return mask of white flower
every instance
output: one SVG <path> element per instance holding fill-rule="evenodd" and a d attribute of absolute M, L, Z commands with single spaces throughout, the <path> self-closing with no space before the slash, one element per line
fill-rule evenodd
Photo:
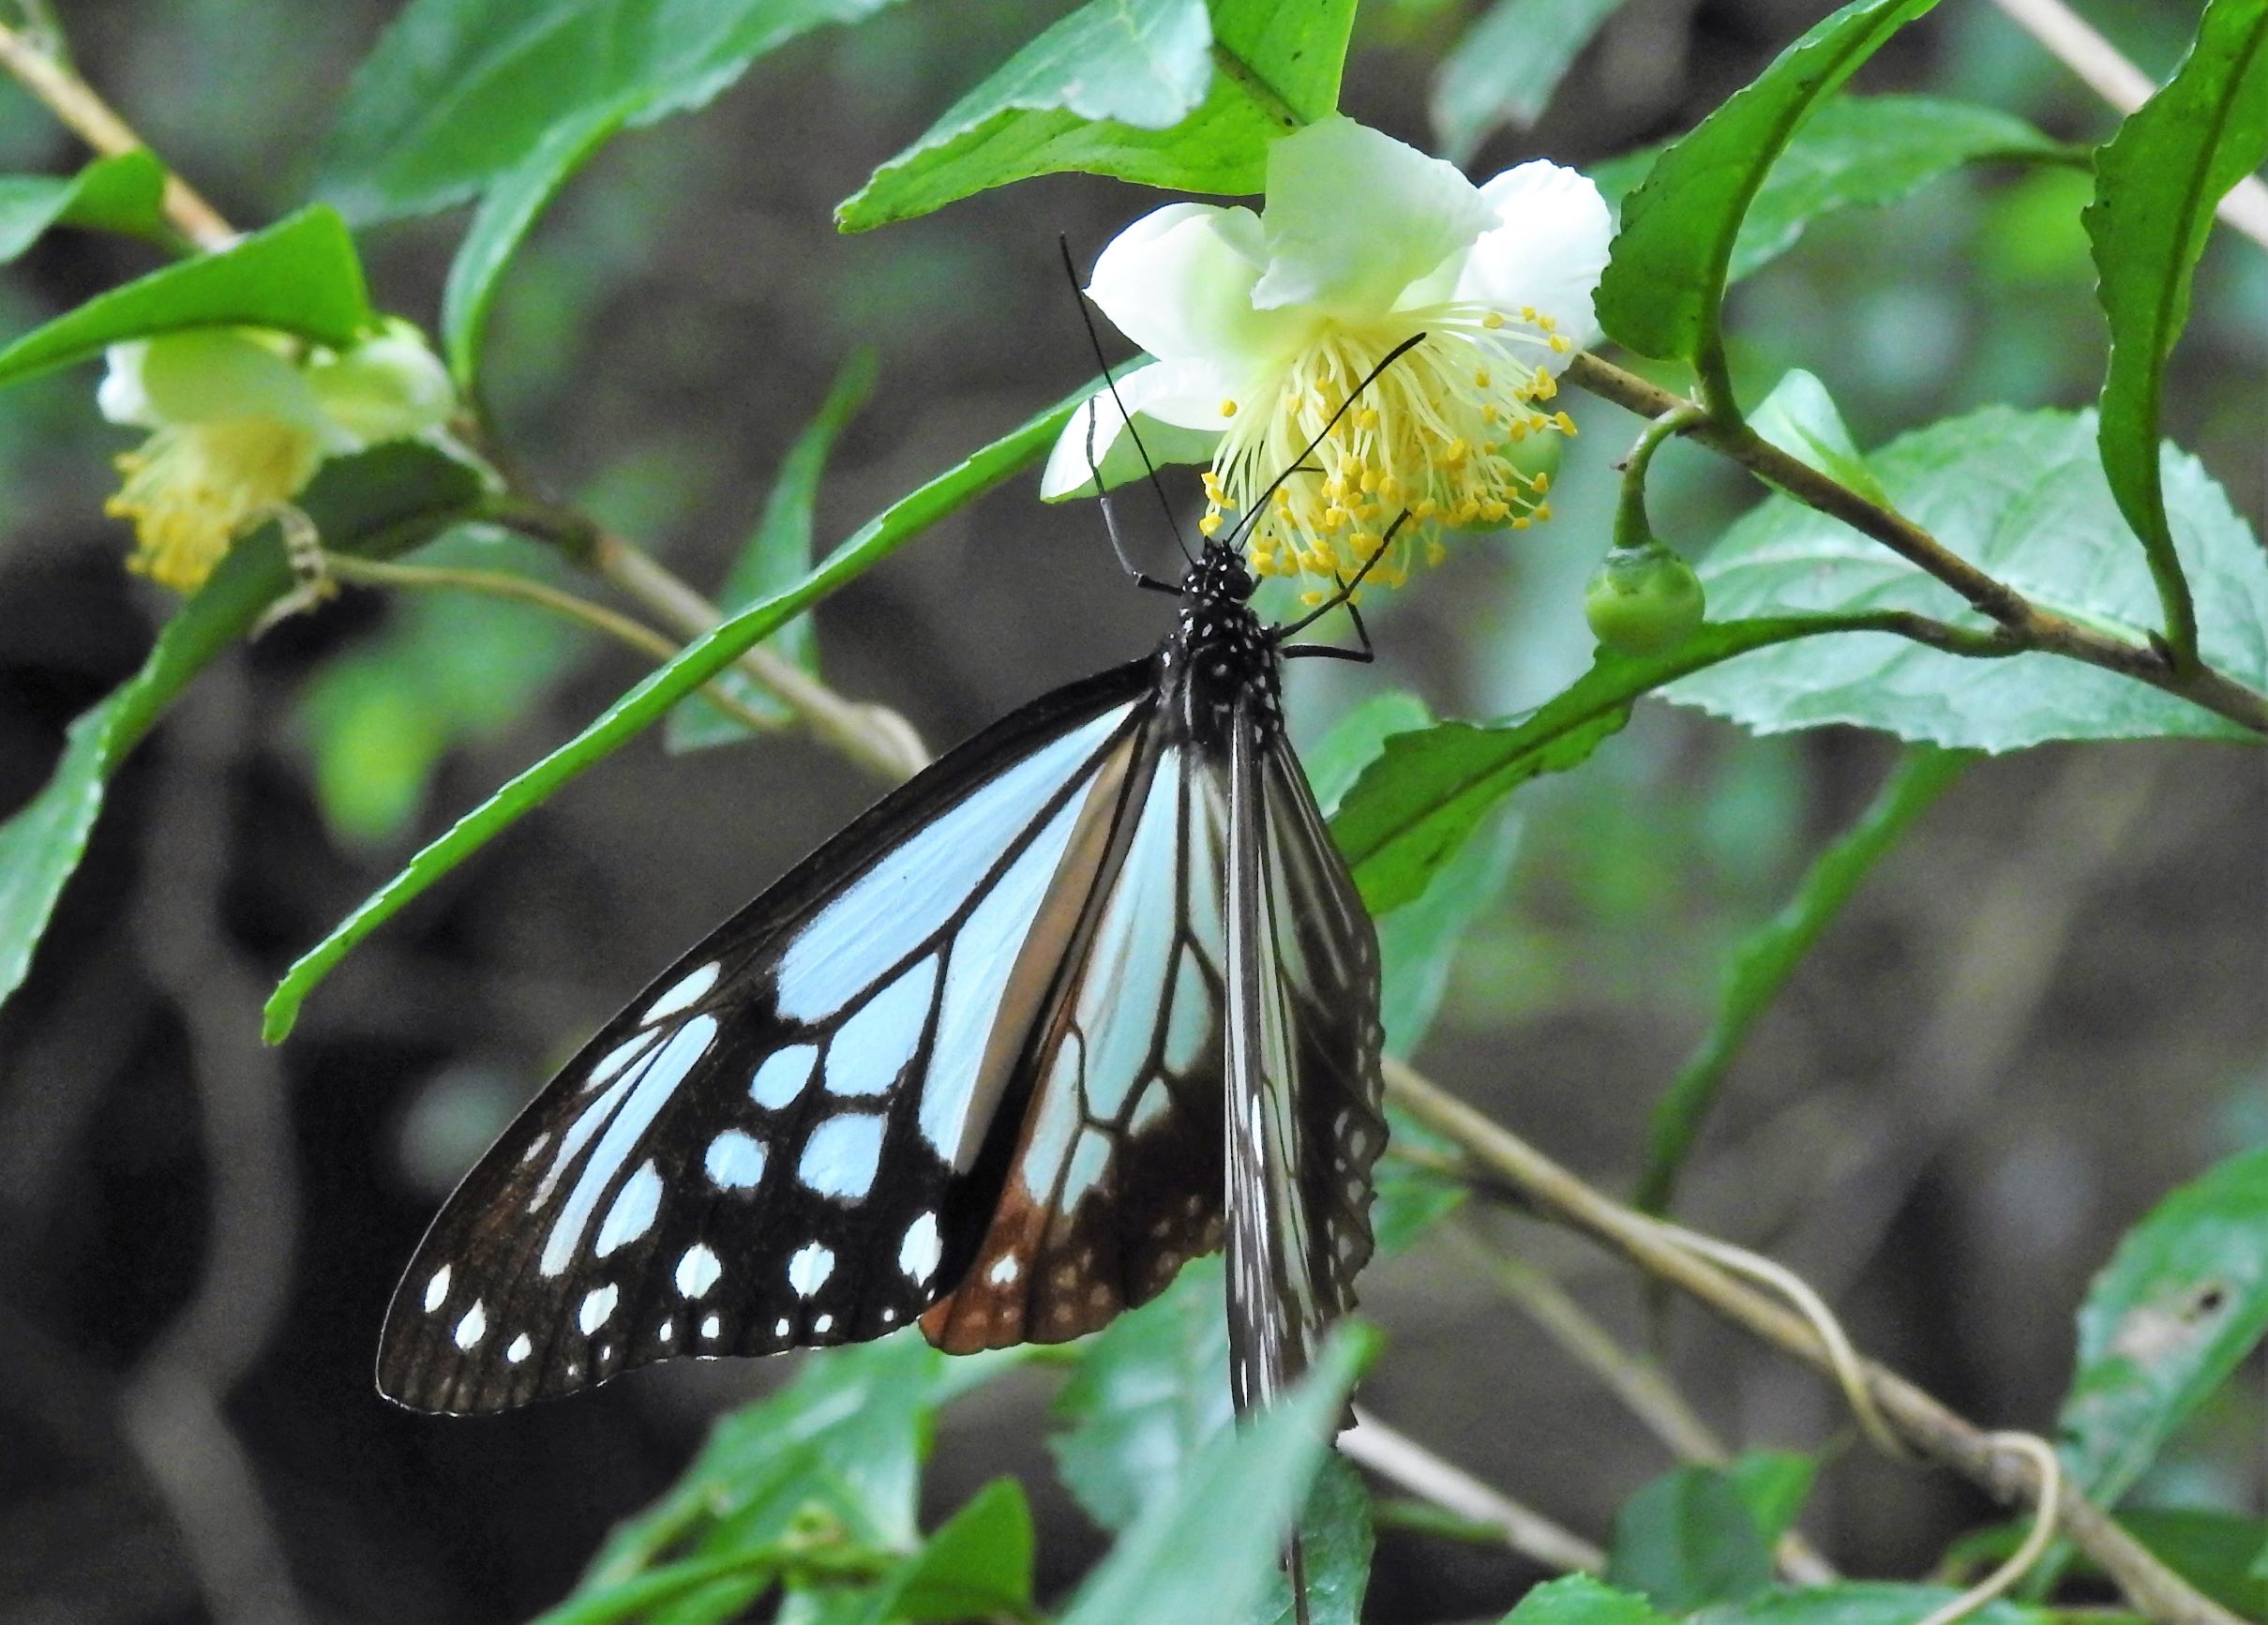
<path fill-rule="evenodd" d="M 105 511 L 135 522 L 137 544 L 129 567 L 184 594 L 200 587 L 243 529 L 295 497 L 325 459 L 392 440 L 437 434 L 456 407 L 447 374 L 414 326 L 392 321 L 375 335 L 343 352 L 307 349 L 282 335 L 255 329 L 195 328 L 111 347 L 97 402 L 106 419 L 154 431 L 141 448 L 116 459 L 125 482 Z"/>
<path fill-rule="evenodd" d="M 1521 473 L 1509 449 L 1534 433 L 1573 433 L 1565 413 L 1542 411 L 1569 357 L 1597 337 L 1591 296 L 1607 256 L 1612 218 L 1588 179 L 1545 161 L 1526 163 L 1476 188 L 1452 166 L 1340 116 L 1288 135 L 1271 147 L 1263 212 L 1179 203 L 1130 225 L 1099 257 L 1088 293 L 1115 323 L 1156 359 L 1117 381 L 1118 394 L 1154 459 L 1209 462 L 1205 534 L 1266 500 L 1244 542 L 1257 572 L 1348 579 L 1379 550 L 1388 526 L 1410 516 L 1368 580 L 1396 584 L 1418 548 L 1437 558 L 1441 528 L 1521 527 L 1549 516 L 1546 475 Z M 1109 486 L 1139 471 L 1120 411 L 1102 393 L 1075 414 L 1051 454 L 1042 490 L 1050 500 L 1094 489 L 1089 449 Z M 1349 396 L 1399 343 L 1422 336 L 1349 406 Z M 1341 409 L 1347 408 L 1303 465 L 1300 457 Z"/>

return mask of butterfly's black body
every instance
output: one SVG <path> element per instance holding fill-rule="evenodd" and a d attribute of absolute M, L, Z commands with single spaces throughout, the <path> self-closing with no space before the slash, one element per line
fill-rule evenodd
<path fill-rule="evenodd" d="M 753 1354 L 879 1336 L 918 1320 L 932 1342 L 954 1351 L 1079 1336 L 1162 1290 L 1186 1258 L 1227 1242 L 1233 1377 L 1239 1407 L 1265 1402 L 1304 1367 L 1323 1325 L 1353 1305 L 1353 1278 L 1370 1254 L 1371 1166 L 1382 1146 L 1376 938 L 1284 737 L 1278 689 L 1284 631 L 1263 625 L 1248 605 L 1254 585 L 1235 548 L 1213 542 L 1180 582 L 1179 620 L 1154 655 L 1044 695 L 960 746 L 862 816 L 685 955 L 591 1041 L 471 1172 L 424 1241 L 390 1312 L 378 1364 L 382 1391 L 417 1410 L 488 1411 L 589 1387 L 622 1370 L 676 1355 Z"/>

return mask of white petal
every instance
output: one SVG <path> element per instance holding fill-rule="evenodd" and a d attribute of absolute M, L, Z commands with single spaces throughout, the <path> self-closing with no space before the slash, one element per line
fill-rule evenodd
<path fill-rule="evenodd" d="M 1591 300 L 1606 262 L 1613 233 L 1612 217 L 1591 180 L 1576 172 L 1539 159 L 1497 175 L 1480 189 L 1501 222 L 1482 235 L 1466 260 L 1455 292 L 1460 299 L 1488 304 L 1511 315 L 1526 306 L 1551 317 L 1577 350 L 1587 346 L 1599 337 Z M 1563 359 L 1555 356 L 1550 363 L 1555 372 Z"/>
<path fill-rule="evenodd" d="M 1142 459 L 1119 409 L 1119 400 L 1134 416 L 1142 445 L 1154 464 L 1208 462 L 1226 421 L 1220 409 L 1245 375 L 1203 357 L 1144 366 L 1117 380 L 1117 401 L 1106 392 L 1099 394 L 1074 414 L 1051 452 L 1040 490 L 1046 501 L 1094 492 L 1089 434 L 1092 423 L 1091 461 L 1101 467 L 1104 489 L 1141 476 Z"/>
<path fill-rule="evenodd" d="M 98 406 L 103 417 L 112 423 L 149 429 L 161 426 L 149 399 L 142 375 L 150 341 L 141 339 L 110 346 L 105 353 L 106 371 L 98 391 Z"/>
<path fill-rule="evenodd" d="M 1302 338 L 1306 322 L 1294 313 L 1255 310 L 1251 294 L 1263 268 L 1265 253 L 1260 219 L 1248 209 L 1178 203 L 1155 211 L 1121 232 L 1098 258 L 1088 293 L 1119 330 L 1162 361 L 1202 357 L 1253 360 L 1284 354 Z"/>
<path fill-rule="evenodd" d="M 1479 193 L 1455 167 L 1343 117 L 1331 116 L 1276 142 L 1269 151 L 1264 226 L 1269 256 L 1268 268 L 1254 290 L 1253 302 L 1263 309 L 1310 304 L 1341 320 L 1367 320 L 1390 310 L 1407 286 L 1431 272 L 1497 222 Z"/>
<path fill-rule="evenodd" d="M 395 322 L 385 331 L 341 354 L 318 356 L 308 367 L 308 380 L 331 424 L 332 449 L 343 451 L 413 436 L 444 422 L 455 409 L 454 390 L 444 368 L 414 327 Z"/>
<path fill-rule="evenodd" d="M 224 327 L 180 330 L 112 349 L 110 371 L 98 394 L 98 406 L 112 421 L 152 427 L 267 418 L 312 429 L 320 420 L 313 398 L 296 366 L 261 336 Z"/>

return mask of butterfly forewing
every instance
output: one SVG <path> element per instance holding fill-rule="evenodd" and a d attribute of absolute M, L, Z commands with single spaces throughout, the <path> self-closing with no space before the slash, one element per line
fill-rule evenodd
<path fill-rule="evenodd" d="M 1227 906 L 1229 977 L 1236 991 L 1226 1040 L 1226 1157 L 1228 1186 L 1228 1304 L 1232 1386 L 1239 1410 L 1267 1404 L 1305 1371 L 1324 1326 L 1354 1306 L 1353 1281 L 1374 1248 L 1369 1221 L 1373 1166 L 1384 1141 L 1376 935 L 1279 726 L 1253 707 L 1239 706 L 1231 744 Z"/>
<path fill-rule="evenodd" d="M 1034 967 L 1049 934 L 1087 916 L 1124 840 L 1123 781 L 1154 716 L 1149 662 L 1134 663 L 1044 698 L 966 744 L 849 827 L 684 957 L 583 1048 L 469 1175 L 427 1235 L 390 1310 L 378 1367 L 382 1391 L 414 1409 L 487 1411 L 583 1388 L 623 1369 L 681 1354 L 748 1354 L 879 1335 L 917 1317 L 965 1269 L 999 1202 L 1021 1057 L 1056 992 L 1056 966 Z"/>

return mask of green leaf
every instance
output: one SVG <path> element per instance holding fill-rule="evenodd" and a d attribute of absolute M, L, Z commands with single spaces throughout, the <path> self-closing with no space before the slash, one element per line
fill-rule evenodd
<path fill-rule="evenodd" d="M 581 772 L 616 751 L 751 646 L 903 545 L 928 525 L 989 490 L 1044 454 L 1092 384 L 927 482 L 865 524 L 794 586 L 728 618 L 633 688 L 570 742 L 519 775 L 462 818 L 293 966 L 267 1003 L 263 1034 L 273 1044 L 287 1035 L 307 995 L 356 943 L 428 886 Z"/>
<path fill-rule="evenodd" d="M 1444 156 L 1462 167 L 1468 165 L 1488 137 L 1501 127 L 1525 129 L 1540 116 L 1574 60 L 1624 0 L 1497 0 L 1462 36 L 1444 59 L 1434 80 L 1429 113 Z"/>
<path fill-rule="evenodd" d="M 1821 1463 L 1816 1455 L 1803 1452 L 1748 1451 L 1736 1457 L 1726 1468 L 1764 1539 L 1773 1543 L 1794 1527 L 1811 1491 Z"/>
<path fill-rule="evenodd" d="M 1663 698 L 1708 710 L 1763 733 L 1846 722 L 1949 747 L 2006 751 L 2055 739 L 2186 737 L 2252 740 L 2237 724 L 2128 679 L 2059 656 L 2033 653 L 1997 660 L 1961 659 L 1893 636 L 1869 634 L 1750 656 L 1668 687 Z M 2050 609 L 2140 645 L 2155 616 L 2155 593 L 2095 459 L 2093 414 L 1991 408 L 1914 430 L 1868 458 L 1897 508 L 1949 549 Z M 1901 609 L 1979 628 L 1988 624 L 1946 588 L 1840 521 L 1777 495 L 1735 524 L 1698 565 L 1713 613 L 1730 615 Z M 2206 657 L 2230 677 L 2257 687 L 2268 682 L 2268 562 L 2224 494 L 2194 459 L 2169 446 L 2162 456 L 2178 548 L 2200 595 Z"/>
<path fill-rule="evenodd" d="M 703 105 L 736 81 L 757 59 L 819 24 L 853 23 L 881 8 L 889 0 L 411 0 L 356 71 L 324 155 L 319 191 L 360 223 L 431 212 L 472 197 L 518 167 L 560 123 L 628 102 L 637 107 L 631 122 L 641 127 Z"/>
<path fill-rule="evenodd" d="M 237 542 L 203 588 L 168 621 L 138 674 L 70 725 L 63 756 L 50 783 L 0 827 L 0 1001 L 19 986 L 64 885 L 83 854 L 110 775 L 193 675 L 247 631 L 293 584 L 278 533 L 272 524 Z M 437 530 L 478 496 L 478 479 L 462 466 L 425 447 L 405 443 L 326 463 L 299 500 L 332 548 L 378 555 L 398 551 Z"/>
<path fill-rule="evenodd" d="M 1499 1625 L 1666 1625 L 1664 1617 L 1642 1595 L 1616 1588 L 1590 1575 L 1578 1573 L 1564 1576 L 1533 1587 Z"/>
<path fill-rule="evenodd" d="M 1116 1625 L 1134 1619 L 1182 1620 L 1191 1625 L 1232 1625 L 1248 1617 L 1279 1558 L 1284 1535 L 1304 1500 L 1358 1373 L 1377 1346 L 1375 1334 L 1357 1325 L 1341 1325 L 1323 1347 L 1311 1373 L 1282 1399 L 1240 1427 L 1219 1434 L 1198 1451 L 1180 1484 L 1142 1510 L 1062 1616 L 1062 1625 Z"/>
<path fill-rule="evenodd" d="M 1694 1625 L 1915 1625 L 1960 1595 L 1954 1587 L 1872 1581 L 1847 1581 L 1825 1587 L 1777 1589 L 1708 1608 L 1694 1617 Z M 2050 1625 L 2065 1617 L 2054 1611 L 1995 1601 L 1965 1617 L 1978 1625 Z"/>
<path fill-rule="evenodd" d="M 1195 1454 L 1231 1425 L 1223 1264 L 1216 1257 L 1193 1260 L 1156 1300 L 1119 1317 L 1085 1345 L 1080 1365 L 1058 1394 L 1052 1409 L 1062 1428 L 1047 1440 L 1063 1483 L 1088 1513 L 1107 1530 L 1125 1531 L 1146 1509 L 1170 1496 L 1186 1478 Z"/>
<path fill-rule="evenodd" d="M 1645 1593 L 1658 1608 L 1675 1614 L 1751 1597 L 1771 1587 L 1773 1576 L 1771 1549 L 1735 1480 L 1722 1468 L 1688 1465 L 1655 1479 L 1631 1496 L 1617 1512 L 1604 1576 L 1611 1584 Z"/>
<path fill-rule="evenodd" d="M 915 144 L 887 163 L 835 212 L 839 228 L 857 232 L 927 213 L 980 190 L 1033 175 L 1076 170 L 1178 190 L 1241 194 L 1262 190 L 1268 144 L 1291 129 L 1333 112 L 1355 8 L 1352 0 L 1325 0 L 1292 8 L 1265 0 L 1215 0 L 1209 9 L 1192 0 L 1095 0 L 1048 30 L 956 105 Z"/>
<path fill-rule="evenodd" d="M 1577 767 L 1605 738 L 1621 729 L 1636 698 L 1678 677 L 1755 649 L 1862 624 L 1836 617 L 1785 617 L 1706 624 L 1675 649 L 1643 657 L 1600 651 L 1592 669 L 1568 688 L 1522 719 L 1494 726 L 1450 722 L 1388 739 L 1383 753 L 1344 797 L 1330 826 L 1368 906 L 1379 915 L 1415 900 L 1504 797 L 1540 774 Z"/>
<path fill-rule="evenodd" d="M 1727 966 L 1711 1028 L 1655 1105 L 1649 1117 L 1645 1163 L 1632 1199 L 1643 1211 L 1660 1212 L 1669 1207 L 1677 1177 L 1720 1086 L 1752 1027 L 1772 1003 L 1813 945 L 1878 863 L 1974 760 L 1969 753 L 1912 746 L 1857 822 L 1816 858 L 1786 906 L 1742 941 Z"/>
<path fill-rule="evenodd" d="M 2110 326 L 2111 351 L 2100 401 L 2099 453 L 2118 506 L 2144 546 L 2165 602 L 2168 637 L 2185 649 L 2190 588 L 2184 584 L 2163 489 L 2157 446 L 2164 367 L 2186 320 L 2193 275 L 2219 199 L 2268 156 L 2268 4 L 2261 0 L 2209 0 L 2194 45 L 2167 85 L 2129 117 L 2098 155 L 2096 198 L 2082 214 L 2098 272 L 2098 294 Z"/>
<path fill-rule="evenodd" d="M 15 261 L 52 226 L 61 224 L 148 238 L 161 237 L 165 226 L 162 204 L 167 172 L 148 151 L 139 149 L 94 160 L 71 177 L 0 176 L 0 264 Z"/>
<path fill-rule="evenodd" d="M 1389 1152 L 1377 1165 L 1371 1221 L 1377 1254 L 1383 1258 L 1403 1251 L 1464 1205 L 1471 1191 L 1465 1183 L 1394 1153 L 1420 1149 L 1439 1155 L 1453 1155 L 1457 1149 L 1389 1104 L 1387 1112 L 1389 1128 Z"/>
<path fill-rule="evenodd" d="M 957 1621 L 1028 1614 L 1033 1599 L 1034 1535 L 1031 1514 L 1022 1488 L 1014 1479 L 1000 1479 L 984 1485 L 955 1515 L 935 1532 L 909 1566 L 872 1601 L 865 1617 L 874 1625 L 905 1620 L 916 1625 L 954 1625 Z"/>
<path fill-rule="evenodd" d="M 520 160 L 499 175 L 482 202 L 450 267 L 443 294 L 442 316 L 444 356 L 460 391 L 474 393 L 488 315 L 502 278 L 539 216 L 565 185 L 621 128 L 645 98 L 640 92 L 575 111 L 552 126 Z"/>
<path fill-rule="evenodd" d="M 821 408 L 787 453 L 755 531 L 728 574 L 716 604 L 728 615 L 793 585 L 811 570 L 815 507 L 819 483 L 834 442 L 871 395 L 878 372 L 875 352 L 862 348 L 846 362 Z M 668 748 L 677 752 L 746 739 L 750 730 L 698 696 L 670 712 L 664 737 Z M 816 676 L 818 666 L 816 639 L 808 615 L 789 622 L 769 639 L 769 647 L 798 668 Z M 752 710 L 786 721 L 792 714 L 775 696 L 734 667 L 719 677 L 717 685 Z"/>
<path fill-rule="evenodd" d="M 95 297 L 0 349 L 0 387 L 90 357 L 109 345 L 158 333 L 202 326 L 257 326 L 295 334 L 325 346 L 343 347 L 374 323 L 353 244 L 338 214 L 318 204 L 228 248 L 172 265 Z"/>
<path fill-rule="evenodd" d="M 1324 1457 L 1300 1516 L 1300 1534 L 1305 1570 L 1308 1625 L 1359 1625 L 1374 1544 L 1370 1495 L 1354 1465 L 1334 1452 Z M 1298 1625 L 1299 1618 L 1284 1572 L 1277 1567 L 1247 1617 L 1255 1625 Z"/>
<path fill-rule="evenodd" d="M 1935 0 L 1851 0 L 1784 51 L 1765 71 L 1661 155 L 1645 182 L 1624 203 L 1622 223 L 1598 292 L 1598 318 L 1609 335 L 1645 354 L 1692 360 L 1707 378 L 1723 374 L 1720 309 L 1735 244 L 1749 208 L 1774 160 L 1806 115 L 1902 25 L 1929 9 Z"/>
<path fill-rule="evenodd" d="M 2163 1562 L 2210 1598 L 2246 1619 L 2268 1619 L 2268 1573 L 2260 1565 L 2268 1554 L 2268 1522 L 2208 1508 L 2135 1509 L 2121 1512 L 2117 1521 Z"/>
<path fill-rule="evenodd" d="M 1889 499 L 1855 444 L 1825 384 L 1813 374 L 1799 369 L 1787 370 L 1766 399 L 1750 415 L 1750 426 L 1765 440 L 1879 505 L 1888 505 Z"/>
<path fill-rule="evenodd" d="M 920 1471 L 929 1448 L 946 1358 L 911 1332 L 805 1358 L 793 1381 L 775 1395 L 722 1419 L 686 1474 L 652 1507 L 619 1525 L 606 1541 L 566 1606 L 599 1603 L 611 1592 L 639 1582 L 661 1564 L 745 1558 L 819 1518 L 853 1541 L 902 1551 L 914 1545 Z M 770 1584 L 770 1572 L 710 1581 L 703 1602 L 731 1602 L 733 1613 Z"/>
<path fill-rule="evenodd" d="M 1741 281 L 1795 246 L 1813 220 L 1849 207 L 1882 206 L 1901 201 L 1952 168 L 1975 160 L 2083 165 L 2083 152 L 2050 139 L 2028 123 L 1997 109 L 1937 98 L 1913 96 L 1840 97 L 1820 104 L 1792 136 L 1759 187 L 1739 227 L 1726 273 L 1728 282 Z M 1590 173 L 1610 204 L 1618 206 L 1645 177 L 1664 148 L 1646 148 L 1595 165 Z"/>
<path fill-rule="evenodd" d="M 2229 1159 L 2167 1196 L 2125 1236 L 2080 1306 L 2075 1376 L 2059 1418 L 2065 1457 L 2080 1488 L 2101 1504 L 2111 1505 L 2138 1479 L 2173 1431 L 2230 1375 L 2268 1331 L 2268 1147 Z"/>
<path fill-rule="evenodd" d="M 1403 1059 L 1413 1053 L 1440 1008 L 1458 941 L 1475 918 L 1496 900 L 1508 880 L 1518 830 L 1515 820 L 1500 818 L 1489 838 L 1468 842 L 1417 900 L 1395 910 L 1378 923 L 1382 966 L 1382 1011 L 1388 1053 Z M 1355 707 L 1302 758 L 1327 820 L 1391 736 L 1429 727 L 1433 719 L 1420 700 L 1404 691 L 1388 691 Z"/>

